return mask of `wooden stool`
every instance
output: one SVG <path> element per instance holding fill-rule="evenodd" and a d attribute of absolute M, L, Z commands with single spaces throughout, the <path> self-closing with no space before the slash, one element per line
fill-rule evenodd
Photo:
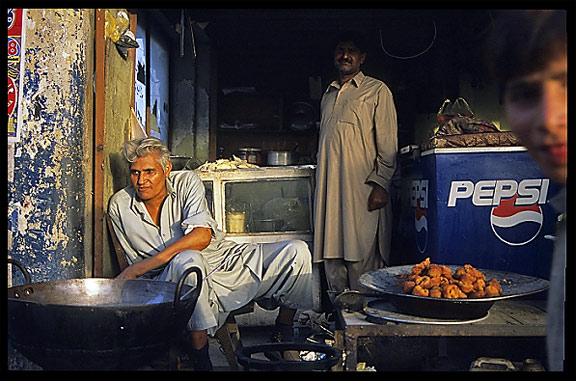
<path fill-rule="evenodd" d="M 227 318 L 226 322 L 217 330 L 215 335 L 220 346 L 220 348 L 232 370 L 238 370 L 239 366 L 236 358 L 235 351 L 242 347 L 239 329 L 235 319 L 235 316 L 253 312 L 254 310 L 254 302 L 251 302 L 237 310 L 231 312 Z"/>

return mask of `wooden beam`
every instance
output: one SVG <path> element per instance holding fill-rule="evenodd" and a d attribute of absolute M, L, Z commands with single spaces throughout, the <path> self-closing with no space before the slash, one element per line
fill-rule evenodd
<path fill-rule="evenodd" d="M 103 189 L 104 179 L 104 153 L 105 131 L 105 73 L 106 51 L 105 22 L 105 9 L 96 9 L 96 14 L 95 33 L 96 37 L 95 46 L 95 92 L 94 101 L 95 105 L 94 128 L 94 169 L 93 182 L 94 182 L 93 209 L 93 277 L 103 277 L 103 260 L 104 216 L 103 199 L 104 193 Z"/>
<path fill-rule="evenodd" d="M 135 68 L 136 60 L 136 49 L 129 49 L 128 55 L 128 59 L 131 61 L 133 69 L 132 74 L 132 95 L 131 106 L 135 111 L 135 78 L 136 72 Z M 129 14 L 130 24 L 130 30 L 136 37 L 137 29 L 137 16 L 134 12 Z"/>

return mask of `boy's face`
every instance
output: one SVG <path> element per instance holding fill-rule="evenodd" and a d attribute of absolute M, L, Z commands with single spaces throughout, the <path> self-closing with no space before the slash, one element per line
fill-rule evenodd
<path fill-rule="evenodd" d="M 511 127 L 534 160 L 546 174 L 554 181 L 561 184 L 566 183 L 567 170 L 567 56 L 563 55 L 550 61 L 547 67 L 543 70 L 510 80 L 506 85 L 505 96 L 505 105 L 507 119 Z"/>

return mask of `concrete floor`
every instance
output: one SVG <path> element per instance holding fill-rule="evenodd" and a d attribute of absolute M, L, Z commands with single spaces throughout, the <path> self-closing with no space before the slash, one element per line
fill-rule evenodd
<path fill-rule="evenodd" d="M 248 346 L 267 343 L 273 332 L 273 326 L 260 326 L 258 327 L 239 327 L 240 333 L 240 338 L 244 346 Z M 42 368 L 27 359 L 8 343 L 7 357 L 8 359 L 8 365 L 7 369 L 10 371 L 42 371 Z M 220 346 L 216 338 L 209 337 L 209 351 L 211 360 L 215 371 L 232 371 L 224 355 L 220 349 Z M 136 371 L 169 371 L 168 355 L 159 357 L 157 361 L 149 365 L 143 366 Z M 296 328 L 294 341 L 304 341 L 311 332 L 311 330 L 305 327 Z M 181 371 L 192 371 L 193 369 L 185 362 L 183 361 Z M 241 365 L 238 371 L 244 371 Z M 259 353 L 253 356 L 259 358 Z"/>
<path fill-rule="evenodd" d="M 274 327 L 270 326 L 261 326 L 259 327 L 239 327 L 240 332 L 240 336 L 243 346 L 250 346 L 254 345 L 265 344 L 269 342 L 269 338 L 272 336 Z M 213 365 L 214 371 L 232 371 L 232 370 L 220 348 L 220 346 L 216 338 L 209 338 L 209 351 L 211 360 Z M 304 342 L 308 336 L 313 332 L 309 327 L 300 327 L 295 330 L 294 342 Z M 266 359 L 261 354 L 255 354 L 254 358 Z M 182 370 L 186 371 L 193 370 L 185 366 Z M 242 365 L 239 365 L 238 371 L 244 371 Z"/>
<path fill-rule="evenodd" d="M 408 360 L 414 354 L 410 347 L 404 349 L 397 344 L 373 342 L 374 347 L 367 347 L 368 353 L 377 354 L 375 359 L 365 355 L 363 360 L 359 351 L 359 361 L 366 361 L 366 365 L 380 371 L 467 371 L 474 360 L 482 356 L 508 358 L 520 367 L 523 359 L 534 358 L 543 363 L 543 350 L 544 344 L 541 339 L 522 338 L 520 343 L 516 341 L 505 343 L 488 339 L 481 342 L 464 342 L 456 340 L 447 341 L 444 345 L 444 349 L 425 359 L 431 361 L 417 361 L 424 367 L 416 369 L 413 360 Z M 267 343 L 273 331 L 273 326 L 262 326 L 258 327 L 240 327 L 240 337 L 244 346 L 248 346 Z M 224 355 L 220 350 L 220 346 L 215 338 L 209 338 L 209 346 L 210 355 L 214 370 L 223 372 L 232 371 Z M 12 348 L 8 350 L 8 370 L 43 370 L 25 358 Z M 168 355 L 153 364 L 139 368 L 138 371 L 156 371 L 161 372 L 169 370 L 168 361 Z M 316 330 L 306 327 L 300 327 L 295 330 L 295 342 L 302 342 Z M 183 363 L 182 371 L 193 371 L 189 364 Z M 401 364 L 404 360 L 408 361 L 408 366 L 404 368 Z M 257 354 L 253 356 L 264 359 L 261 354 Z M 393 353 L 383 353 L 393 348 Z M 239 371 L 245 371 L 240 364 Z M 390 361 L 395 366 L 390 368 Z"/>
<path fill-rule="evenodd" d="M 365 361 L 367 366 L 374 368 L 379 371 L 417 370 L 426 371 L 467 371 L 474 360 L 481 356 L 509 358 L 513 361 L 521 361 L 527 358 L 535 358 L 543 362 L 543 353 L 544 343 L 542 338 L 523 338 L 514 341 L 500 342 L 487 338 L 484 340 L 471 342 L 454 339 L 446 341 L 444 345 L 433 348 L 432 355 L 424 358 L 431 361 L 417 361 L 423 365 L 423 369 L 415 369 L 413 360 L 408 359 L 415 354 L 410 346 L 403 345 L 399 342 L 391 343 L 385 343 L 374 340 L 366 349 L 363 357 L 359 351 L 359 361 Z M 244 346 L 249 346 L 268 343 L 273 331 L 273 325 L 252 327 L 248 326 L 239 326 L 240 338 Z M 232 371 L 215 338 L 209 338 L 209 350 L 214 371 Z M 8 357 L 8 370 L 42 370 L 38 366 L 30 362 L 9 346 Z M 304 342 L 311 334 L 323 331 L 312 324 L 296 324 L 294 342 Z M 152 364 L 142 367 L 138 371 L 170 371 L 167 355 Z M 190 365 L 184 362 L 181 371 L 193 371 Z M 408 360 L 408 366 L 403 368 L 400 360 Z M 265 359 L 261 354 L 257 354 L 253 357 Z M 241 364 L 238 371 L 245 371 Z M 395 366 L 390 369 L 390 362 Z"/>

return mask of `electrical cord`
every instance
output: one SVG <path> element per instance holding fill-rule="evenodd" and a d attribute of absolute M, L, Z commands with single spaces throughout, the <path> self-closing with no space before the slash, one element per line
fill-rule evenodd
<path fill-rule="evenodd" d="M 403 56 L 397 56 L 390 53 L 386 50 L 383 44 L 382 37 L 382 31 L 383 30 L 379 29 L 380 39 L 380 43 L 381 47 L 384 52 L 384 53 L 393 58 L 400 59 L 410 59 L 418 57 L 426 53 L 433 45 L 436 39 L 437 33 L 437 29 L 435 21 L 433 21 L 434 33 L 432 40 L 426 49 L 425 49 L 421 52 L 415 55 L 402 57 Z"/>

